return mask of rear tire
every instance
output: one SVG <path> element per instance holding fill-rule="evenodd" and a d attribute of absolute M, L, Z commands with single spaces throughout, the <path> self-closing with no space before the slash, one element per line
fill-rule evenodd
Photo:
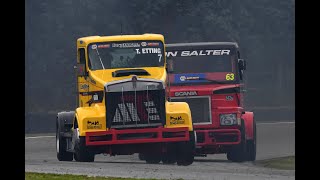
<path fill-rule="evenodd" d="M 87 146 L 85 144 L 85 137 L 76 138 L 75 136 L 76 140 L 75 138 L 74 157 L 74 159 L 79 162 L 94 162 L 94 160 L 95 154 L 89 151 Z"/>
<path fill-rule="evenodd" d="M 181 166 L 187 166 L 192 164 L 194 160 L 195 150 L 196 145 L 196 141 L 195 136 L 196 138 L 195 131 L 191 131 L 190 133 L 189 131 L 189 141 L 185 142 L 181 142 L 177 143 L 177 165 Z"/>
<path fill-rule="evenodd" d="M 66 151 L 67 145 L 66 138 L 65 138 L 60 135 L 61 129 L 59 119 L 57 119 L 56 128 L 56 145 L 57 159 L 60 161 L 72 161 L 73 159 L 73 154 L 72 152 L 68 152 Z"/>

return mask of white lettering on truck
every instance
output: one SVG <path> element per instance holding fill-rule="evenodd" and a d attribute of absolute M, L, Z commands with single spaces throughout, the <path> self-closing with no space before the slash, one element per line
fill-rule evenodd
<path fill-rule="evenodd" d="M 197 92 L 195 91 L 189 91 L 185 92 L 175 92 L 175 96 L 197 96 Z"/>
<path fill-rule="evenodd" d="M 222 49 L 224 50 L 202 50 L 186 51 L 178 51 L 166 52 L 166 56 L 168 57 L 185 56 L 207 56 L 214 55 L 212 56 L 221 55 L 230 55 L 230 50 L 226 49 Z M 180 54 L 180 55 L 178 54 L 179 52 Z"/>

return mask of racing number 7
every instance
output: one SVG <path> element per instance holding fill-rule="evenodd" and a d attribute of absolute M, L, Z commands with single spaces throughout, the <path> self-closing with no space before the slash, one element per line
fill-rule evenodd
<path fill-rule="evenodd" d="M 159 58 L 159 62 L 161 62 L 161 60 L 162 54 L 158 54 Z"/>

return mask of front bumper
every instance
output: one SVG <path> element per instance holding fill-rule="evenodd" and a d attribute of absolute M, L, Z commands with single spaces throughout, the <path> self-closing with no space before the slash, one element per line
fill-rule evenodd
<path fill-rule="evenodd" d="M 216 129 L 212 130 L 196 130 L 197 138 L 197 147 L 209 146 L 220 145 L 235 145 L 240 143 L 241 139 L 241 135 L 240 130 L 236 129 Z"/>
<path fill-rule="evenodd" d="M 86 138 L 85 136 L 87 146 L 99 145 L 134 144 L 149 143 L 170 142 L 189 141 L 189 132 L 188 127 L 176 128 L 169 128 L 159 127 L 157 128 L 133 129 L 125 129 L 119 130 L 115 129 L 111 129 L 107 131 L 93 132 L 86 132 Z"/>

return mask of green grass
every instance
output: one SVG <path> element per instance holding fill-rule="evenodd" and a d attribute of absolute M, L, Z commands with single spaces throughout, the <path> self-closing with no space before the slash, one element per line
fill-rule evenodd
<path fill-rule="evenodd" d="M 25 180 L 157 180 L 155 179 L 144 179 L 130 178 L 126 178 L 108 177 L 90 177 L 82 175 L 69 175 L 53 174 L 37 173 L 25 172 Z"/>
<path fill-rule="evenodd" d="M 290 156 L 288 157 L 276 158 L 274 159 L 264 160 L 257 162 L 259 164 L 265 167 L 277 169 L 286 170 L 295 170 L 295 156 Z"/>

